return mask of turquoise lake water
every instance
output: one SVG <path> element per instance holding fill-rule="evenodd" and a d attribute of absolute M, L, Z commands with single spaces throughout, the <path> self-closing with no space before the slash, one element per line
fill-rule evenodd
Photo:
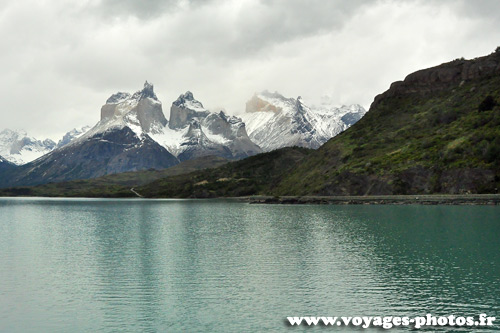
<path fill-rule="evenodd" d="M 195 201 L 191 200 L 11 199 L 0 199 L 0 332 L 228 332 L 311 331 L 306 327 L 288 327 L 286 316 L 377 316 L 474 315 L 482 313 L 499 318 L 492 330 L 500 327 L 500 206 L 330 206 L 254 205 L 226 200 Z M 466 329 L 444 327 L 427 331 L 471 331 Z M 334 331 L 355 330 L 335 327 Z"/>

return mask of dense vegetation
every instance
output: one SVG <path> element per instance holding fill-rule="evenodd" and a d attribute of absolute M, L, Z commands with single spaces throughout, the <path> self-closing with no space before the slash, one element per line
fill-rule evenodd
<path fill-rule="evenodd" d="M 299 162 L 307 158 L 313 151 L 309 149 L 295 147 L 293 148 L 286 148 L 250 157 L 243 160 L 226 164 L 219 168 L 200 171 L 159 180 L 147 185 L 137 188 L 138 193 L 150 197 L 191 197 L 204 198 L 225 196 L 232 197 L 252 195 L 262 193 L 270 193 L 280 182 L 282 177 L 292 171 Z"/>
<path fill-rule="evenodd" d="M 275 194 L 347 194 L 392 193 L 396 194 L 417 193 L 457 193 L 462 189 L 478 193 L 494 193 L 499 186 L 500 170 L 500 97 L 500 77 L 496 76 L 479 82 L 464 83 L 460 86 L 433 93 L 397 96 L 383 100 L 353 127 L 331 140 L 283 180 Z M 478 182 L 473 186 L 465 186 L 467 181 Z"/>

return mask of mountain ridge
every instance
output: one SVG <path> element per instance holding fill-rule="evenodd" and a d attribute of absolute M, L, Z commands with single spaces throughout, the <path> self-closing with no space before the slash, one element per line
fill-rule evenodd
<path fill-rule="evenodd" d="M 154 91 L 154 86 L 146 80 L 142 89 L 132 94 L 125 92 L 119 92 L 112 94 L 101 108 L 99 122 L 91 128 L 85 127 L 67 132 L 62 139 L 43 155 L 14 169 L 8 168 L 0 178 L 0 186 L 35 185 L 46 183 L 98 177 L 112 173 L 143 170 L 151 168 L 158 169 L 167 168 L 187 160 L 213 155 L 228 159 L 239 159 L 254 155 L 263 151 L 248 135 L 245 122 L 239 117 L 228 115 L 224 111 L 214 112 L 205 108 L 201 102 L 195 99 L 193 93 L 189 91 L 181 95 L 171 105 L 169 121 L 164 117 L 162 106 Z M 300 99 L 288 99 L 275 92 L 273 103 L 287 106 L 280 109 L 280 116 L 284 123 L 276 127 L 272 124 L 276 119 L 269 119 L 259 132 L 268 134 L 268 142 L 271 134 L 280 138 L 277 146 L 266 146 L 267 150 L 289 146 L 301 146 L 317 148 L 320 144 L 349 126 L 363 115 L 365 111 L 360 107 L 352 106 L 340 112 L 325 109 L 315 113 Z M 351 116 L 349 124 L 340 119 L 347 114 Z"/>

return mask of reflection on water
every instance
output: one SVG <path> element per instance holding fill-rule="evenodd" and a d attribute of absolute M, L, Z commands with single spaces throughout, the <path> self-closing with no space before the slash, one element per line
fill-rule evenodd
<path fill-rule="evenodd" d="M 115 331 L 202 331 L 286 331 L 285 316 L 318 315 L 336 316 L 377 315 L 476 315 L 480 313 L 500 317 L 500 207 L 452 206 L 276 206 L 251 205 L 222 200 L 210 201 L 166 200 L 0 199 L 0 332 Z"/>

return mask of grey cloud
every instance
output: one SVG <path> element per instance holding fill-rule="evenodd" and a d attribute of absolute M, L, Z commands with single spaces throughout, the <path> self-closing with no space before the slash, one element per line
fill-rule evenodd
<path fill-rule="evenodd" d="M 244 104 L 254 91 L 266 89 L 279 91 L 288 96 L 302 95 L 307 100 L 327 93 L 340 103 L 360 103 L 367 107 L 374 96 L 388 87 L 391 82 L 402 78 L 412 71 L 463 56 L 468 57 L 479 56 L 493 51 L 500 41 L 499 13 L 500 1 L 432 0 L 350 0 L 257 0 L 161 1 L 111 0 L 76 2 L 24 0 L 0 0 L 0 37 L 4 46 L 0 55 L 0 114 L 4 127 L 24 127 L 29 131 L 63 132 L 72 127 L 93 123 L 98 119 L 100 106 L 114 91 L 136 91 L 146 79 L 153 82 L 166 112 L 170 103 L 182 92 L 190 90 L 208 106 L 226 107 L 229 112 L 244 109 Z"/>
<path fill-rule="evenodd" d="M 108 17 L 114 17 L 131 16 L 136 17 L 142 20 L 149 20 L 157 18 L 167 13 L 172 13 L 181 10 L 182 6 L 189 7 L 204 5 L 210 3 L 210 0 L 144 0 L 140 1 L 134 0 L 102 0 L 99 4 L 94 7 L 94 13 Z"/>
<path fill-rule="evenodd" d="M 266 0 L 262 1 L 245 2 L 236 10 L 228 10 L 223 2 L 214 2 L 214 6 L 197 6 L 182 15 L 172 18 L 168 12 L 156 20 L 162 22 L 168 27 L 150 47 L 147 51 L 153 53 L 173 54 L 211 61 L 254 57 L 259 54 L 265 56 L 274 46 L 291 41 L 320 34 L 329 33 L 333 30 L 340 30 L 349 21 L 353 14 L 362 10 L 364 6 L 373 5 L 374 1 L 362 0 L 355 0 L 347 2 L 338 0 L 324 1 L 314 0 L 310 1 L 290 0 Z"/>

